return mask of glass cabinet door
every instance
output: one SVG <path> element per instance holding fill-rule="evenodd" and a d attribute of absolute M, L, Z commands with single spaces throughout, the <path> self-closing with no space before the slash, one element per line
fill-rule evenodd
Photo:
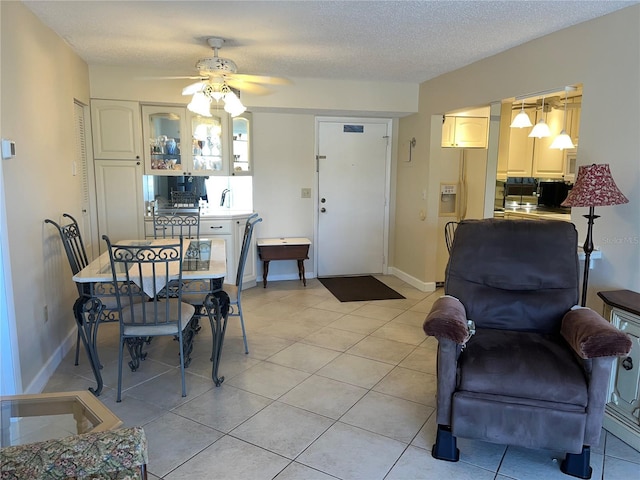
<path fill-rule="evenodd" d="M 251 113 L 244 113 L 232 119 L 232 175 L 249 175 L 252 173 L 251 162 Z"/>
<path fill-rule="evenodd" d="M 185 161 L 185 155 L 183 155 L 182 134 L 186 132 L 185 123 L 185 109 L 177 107 L 149 106 L 142 106 L 143 118 L 143 132 L 144 138 L 147 143 L 145 159 L 145 172 L 149 174 L 180 175 L 186 170 Z"/>
<path fill-rule="evenodd" d="M 192 160 L 193 162 L 191 173 L 195 175 L 213 174 L 228 175 L 226 148 L 227 148 L 223 141 L 223 135 L 227 132 L 226 123 L 226 116 L 219 116 L 205 117 L 195 115 L 191 117 L 191 130 L 192 134 L 191 143 Z"/>

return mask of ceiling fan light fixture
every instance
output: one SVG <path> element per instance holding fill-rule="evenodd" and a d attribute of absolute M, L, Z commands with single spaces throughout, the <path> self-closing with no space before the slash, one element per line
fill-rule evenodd
<path fill-rule="evenodd" d="M 225 94 L 224 99 L 225 104 L 224 109 L 226 111 L 233 117 L 235 117 L 241 114 L 246 111 L 246 107 L 242 103 L 233 91 L 229 91 L 229 92 Z"/>
<path fill-rule="evenodd" d="M 196 92 L 193 96 L 191 102 L 187 105 L 187 109 L 197 114 L 202 116 L 211 117 L 212 115 L 210 111 L 211 100 L 205 93 L 201 92 Z"/>

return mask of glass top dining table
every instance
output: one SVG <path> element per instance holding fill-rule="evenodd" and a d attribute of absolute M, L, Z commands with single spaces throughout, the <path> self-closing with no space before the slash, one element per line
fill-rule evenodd
<path fill-rule="evenodd" d="M 103 387 L 100 362 L 97 349 L 97 330 L 101 322 L 118 320 L 117 313 L 114 314 L 115 300 L 113 289 L 113 277 L 108 250 L 90 263 L 73 277 L 74 282 L 83 285 L 84 294 L 79 297 L 74 306 L 74 312 L 80 339 L 86 349 L 98 387 L 88 389 L 96 396 L 100 395 Z M 184 294 L 193 293 L 205 295 L 221 289 L 222 281 L 226 274 L 226 252 L 224 239 L 200 238 L 200 239 L 183 239 L 182 280 L 190 285 L 196 285 L 195 291 L 185 289 Z M 213 359 L 219 359 L 224 333 L 221 322 L 226 320 L 217 317 L 215 325 L 210 317 L 214 334 Z M 115 243 L 119 245 L 159 246 L 176 243 L 176 239 L 146 239 L 144 240 L 122 240 Z M 212 376 L 217 385 L 220 381 L 217 376 L 218 363 L 214 361 Z M 125 270 L 116 272 L 116 280 L 127 281 Z M 189 322 L 194 333 L 198 331 L 197 320 Z"/>
<path fill-rule="evenodd" d="M 184 239 L 183 250 L 183 280 L 198 280 L 224 278 L 226 271 L 226 252 L 224 239 Z M 109 252 L 104 252 L 96 259 L 89 263 L 89 265 L 73 276 L 73 280 L 78 283 L 112 282 L 113 280 L 109 256 Z M 123 240 L 115 243 L 122 245 L 157 246 L 176 243 L 176 239 L 148 239 L 146 240 Z M 125 271 L 116 273 L 123 275 L 117 280 L 126 281 Z"/>

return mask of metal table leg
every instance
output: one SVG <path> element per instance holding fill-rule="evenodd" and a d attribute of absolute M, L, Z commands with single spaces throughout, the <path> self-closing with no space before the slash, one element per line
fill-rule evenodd
<path fill-rule="evenodd" d="M 228 295 L 224 292 L 217 292 L 216 294 L 208 295 L 205 301 L 205 307 L 207 311 L 211 326 L 213 340 L 211 362 L 212 360 L 212 380 L 216 386 L 220 386 L 224 380 L 224 377 L 219 377 L 218 372 L 228 317 L 228 310 L 229 302 Z M 223 298 L 216 298 L 219 296 Z"/>
<path fill-rule="evenodd" d="M 97 383 L 97 388 L 88 388 L 96 397 L 101 394 L 103 387 L 103 381 L 100 370 L 101 368 L 97 351 L 97 334 L 98 328 L 104 307 L 102 303 L 98 298 L 89 296 L 81 296 L 76 301 L 74 305 L 74 315 L 78 328 L 79 336 L 85 348 L 93 372 Z"/>

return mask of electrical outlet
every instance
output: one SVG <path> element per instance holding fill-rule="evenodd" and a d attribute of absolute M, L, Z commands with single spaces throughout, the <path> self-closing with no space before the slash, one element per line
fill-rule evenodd
<path fill-rule="evenodd" d="M 302 188 L 301 191 L 301 198 L 311 198 L 311 188 Z"/>
<path fill-rule="evenodd" d="M 48 305 L 44 305 L 43 312 L 44 321 L 45 323 L 48 322 Z"/>

